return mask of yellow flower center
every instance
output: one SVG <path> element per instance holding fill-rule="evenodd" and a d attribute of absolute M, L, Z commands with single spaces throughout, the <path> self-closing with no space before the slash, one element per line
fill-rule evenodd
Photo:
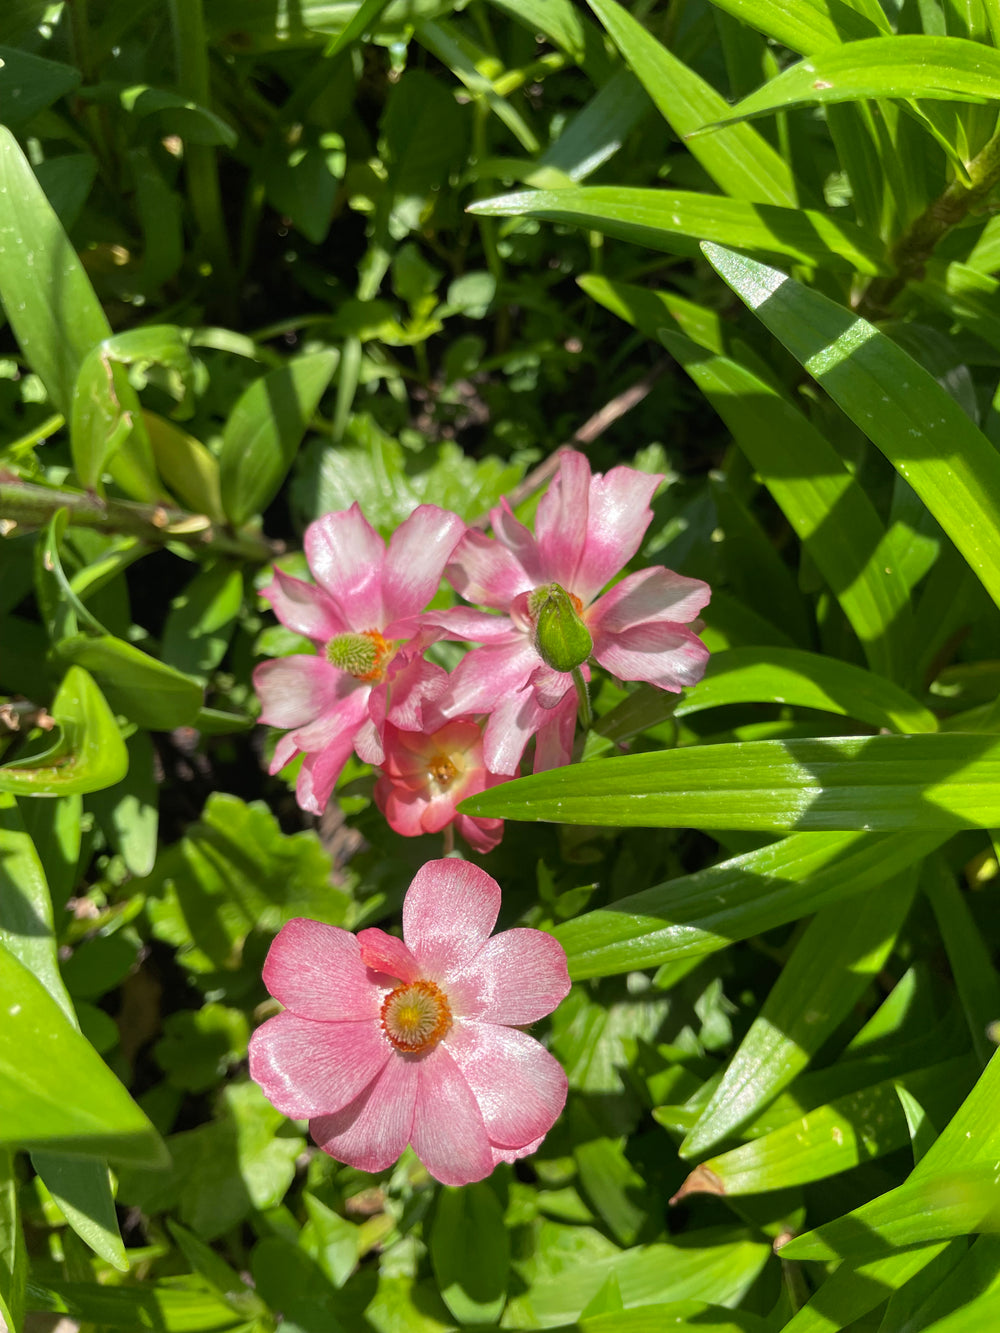
<path fill-rule="evenodd" d="M 329 641 L 326 647 L 326 655 L 329 662 L 337 668 L 364 682 L 380 682 L 384 677 L 384 669 L 393 652 L 391 646 L 376 629 L 356 633 L 350 632 L 339 635 Z"/>
<path fill-rule="evenodd" d="M 428 762 L 427 769 L 429 775 L 436 785 L 442 790 L 447 790 L 458 775 L 458 769 L 450 756 L 439 752 L 433 755 Z"/>
<path fill-rule="evenodd" d="M 451 1010 L 446 996 L 433 981 L 419 980 L 398 987 L 385 997 L 381 1010 L 381 1027 L 394 1046 L 403 1052 L 418 1053 L 430 1049 L 447 1034 L 452 1022 Z"/>

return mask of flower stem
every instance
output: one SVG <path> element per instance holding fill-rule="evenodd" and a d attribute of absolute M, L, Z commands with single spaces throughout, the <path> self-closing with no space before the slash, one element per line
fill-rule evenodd
<path fill-rule="evenodd" d="M 578 697 L 578 715 L 581 728 L 585 733 L 589 731 L 593 722 L 593 716 L 589 696 L 589 690 L 580 667 L 576 667 L 571 672 Z"/>
<path fill-rule="evenodd" d="M 17 528 L 34 529 L 45 525 L 60 508 L 68 509 L 71 523 L 106 531 L 129 534 L 155 546 L 178 543 L 221 555 L 231 555 L 256 563 L 264 563 L 281 554 L 283 547 L 254 532 L 231 533 L 217 528 L 207 516 L 193 514 L 167 506 L 101 498 L 91 493 L 63 491 L 11 479 L 8 473 L 6 479 L 0 481 L 0 535 L 8 536 Z"/>

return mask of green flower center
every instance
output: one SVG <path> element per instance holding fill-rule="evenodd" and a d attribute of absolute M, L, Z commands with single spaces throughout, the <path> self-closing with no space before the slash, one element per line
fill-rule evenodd
<path fill-rule="evenodd" d="M 335 637 L 326 644 L 326 659 L 334 666 L 359 680 L 367 682 L 380 681 L 384 678 L 384 669 L 392 653 L 391 647 L 377 630 L 370 630 L 361 632 L 348 632 Z"/>

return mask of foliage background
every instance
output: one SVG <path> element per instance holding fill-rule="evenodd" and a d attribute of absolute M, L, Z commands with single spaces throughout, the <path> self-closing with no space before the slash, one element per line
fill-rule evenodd
<path fill-rule="evenodd" d="M 992 1327 L 1000 1309 L 996 1206 L 997 855 L 991 830 L 1000 823 L 1000 465 L 997 181 L 1000 9 L 994 0 L 688 0 L 620 7 L 611 0 L 337 0 L 7 1 L 0 16 L 0 525 L 0 1313 L 12 1329 L 50 1327 L 62 1314 L 87 1329 L 429 1331 L 462 1327 L 948 1333 Z M 657 561 L 712 582 L 707 679 L 680 700 L 604 683 L 580 765 L 491 791 L 475 807 L 512 821 L 485 865 L 505 889 L 503 920 L 556 930 L 578 985 L 540 1034 L 568 1069 L 571 1101 L 537 1157 L 460 1191 L 437 1188 L 410 1154 L 380 1179 L 334 1164 L 269 1107 L 245 1073 L 247 1035 L 270 1011 L 259 973 L 272 934 L 294 914 L 349 926 L 395 921 L 411 873 L 440 843 L 396 838 L 371 804 L 372 775 L 355 763 L 322 821 L 299 813 L 286 774 L 268 780 L 248 674 L 259 658 L 303 649 L 256 597 L 272 559 L 301 574 L 300 531 L 314 516 L 357 501 L 384 534 L 424 500 L 477 519 L 505 492 L 530 519 L 546 458 L 574 439 L 600 470 L 621 462 L 667 474 L 637 566 Z"/>

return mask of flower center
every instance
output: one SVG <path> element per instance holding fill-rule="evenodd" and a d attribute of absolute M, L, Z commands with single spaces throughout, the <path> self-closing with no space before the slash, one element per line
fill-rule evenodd
<path fill-rule="evenodd" d="M 433 755 L 428 762 L 427 771 L 432 781 L 442 790 L 447 790 L 458 775 L 458 770 L 454 762 L 448 755 L 438 752 Z"/>
<path fill-rule="evenodd" d="M 435 983 L 427 980 L 419 980 L 398 987 L 385 997 L 381 1010 L 381 1027 L 394 1046 L 401 1051 L 412 1053 L 422 1052 L 432 1047 L 446 1035 L 452 1024 L 451 1010 L 446 996 Z"/>
<path fill-rule="evenodd" d="M 337 668 L 364 682 L 381 681 L 384 677 L 384 668 L 392 654 L 392 648 L 376 629 L 360 632 L 348 632 L 337 636 L 328 642 L 326 649 L 327 660 Z"/>

